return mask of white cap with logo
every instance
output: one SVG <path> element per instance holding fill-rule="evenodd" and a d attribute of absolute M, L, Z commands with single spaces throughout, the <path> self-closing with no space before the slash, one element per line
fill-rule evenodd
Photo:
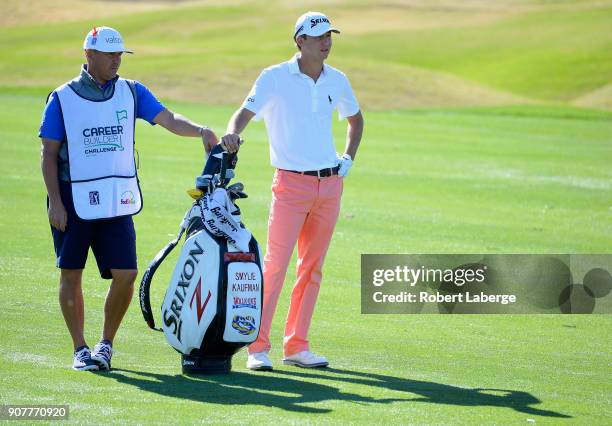
<path fill-rule="evenodd" d="M 133 51 L 126 49 L 124 45 L 123 40 L 119 32 L 112 28 L 103 26 L 101 27 L 94 27 L 87 35 L 84 41 L 83 49 L 85 50 L 89 49 L 104 52 L 120 52 L 133 53 Z"/>
<path fill-rule="evenodd" d="M 299 36 L 304 35 L 315 36 L 319 36 L 331 31 L 331 32 L 340 33 L 340 31 L 332 26 L 330 21 L 327 16 L 320 12 L 309 11 L 299 17 L 296 22 L 295 27 L 294 39 Z"/>

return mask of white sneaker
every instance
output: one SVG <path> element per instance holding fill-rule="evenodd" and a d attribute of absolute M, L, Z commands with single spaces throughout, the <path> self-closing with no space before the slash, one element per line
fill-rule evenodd
<path fill-rule="evenodd" d="M 91 355 L 89 347 L 83 346 L 76 350 L 75 349 L 72 369 L 80 371 L 95 371 L 99 369 L 98 364 L 91 359 Z"/>
<path fill-rule="evenodd" d="M 327 367 L 329 363 L 325 357 L 316 355 L 309 351 L 303 351 L 284 358 L 282 362 L 286 365 L 291 365 L 298 366 L 304 368 Z"/>
<path fill-rule="evenodd" d="M 108 341 L 104 340 L 95 345 L 94 349 L 91 353 L 91 359 L 98 364 L 100 370 L 111 370 L 111 360 L 113 352 L 112 344 Z"/>
<path fill-rule="evenodd" d="M 246 365 L 248 369 L 259 371 L 273 371 L 272 363 L 269 358 L 267 352 L 256 352 L 258 353 L 249 354 Z"/>

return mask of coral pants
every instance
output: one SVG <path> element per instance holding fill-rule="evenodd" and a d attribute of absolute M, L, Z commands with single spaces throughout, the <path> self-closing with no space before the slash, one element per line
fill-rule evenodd
<path fill-rule="evenodd" d="M 284 355 L 289 356 L 309 349 L 307 336 L 320 286 L 323 262 L 329 246 L 340 208 L 340 200 L 343 188 L 343 179 L 336 175 L 319 179 L 315 176 L 302 175 L 282 170 L 276 170 L 272 186 L 272 201 L 268 225 L 268 237 L 266 254 L 264 258 L 264 286 L 263 309 L 258 339 L 249 346 L 248 353 L 268 352 L 271 347 L 269 338 L 272 321 L 283 285 L 286 273 L 296 242 L 298 246 L 297 279 L 292 291 L 289 310 L 286 322 L 284 336 Z"/>

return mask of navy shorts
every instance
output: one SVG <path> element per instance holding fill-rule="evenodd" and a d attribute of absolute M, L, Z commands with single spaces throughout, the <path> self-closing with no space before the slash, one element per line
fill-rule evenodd
<path fill-rule="evenodd" d="M 84 269 L 90 246 L 96 259 L 101 278 L 112 279 L 111 269 L 137 269 L 136 246 L 136 236 L 133 221 L 131 216 L 92 221 L 82 221 L 76 214 L 72 200 L 71 188 L 69 183 L 60 181 L 60 191 L 62 200 L 67 212 L 67 225 L 64 233 L 51 227 L 57 261 L 57 267 L 64 269 Z"/>

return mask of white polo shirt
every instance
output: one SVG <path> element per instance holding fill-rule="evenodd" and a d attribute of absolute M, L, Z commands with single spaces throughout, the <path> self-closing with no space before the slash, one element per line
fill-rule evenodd
<path fill-rule="evenodd" d="M 242 106 L 256 114 L 255 120 L 264 119 L 270 143 L 270 157 L 272 166 L 282 169 L 304 171 L 333 167 L 337 164 L 332 132 L 332 113 L 336 108 L 340 119 L 355 115 L 360 109 L 349 81 L 344 73 L 326 64 L 316 83 L 308 76 L 300 72 L 296 54 L 291 60 L 264 69 L 257 79 Z"/>

